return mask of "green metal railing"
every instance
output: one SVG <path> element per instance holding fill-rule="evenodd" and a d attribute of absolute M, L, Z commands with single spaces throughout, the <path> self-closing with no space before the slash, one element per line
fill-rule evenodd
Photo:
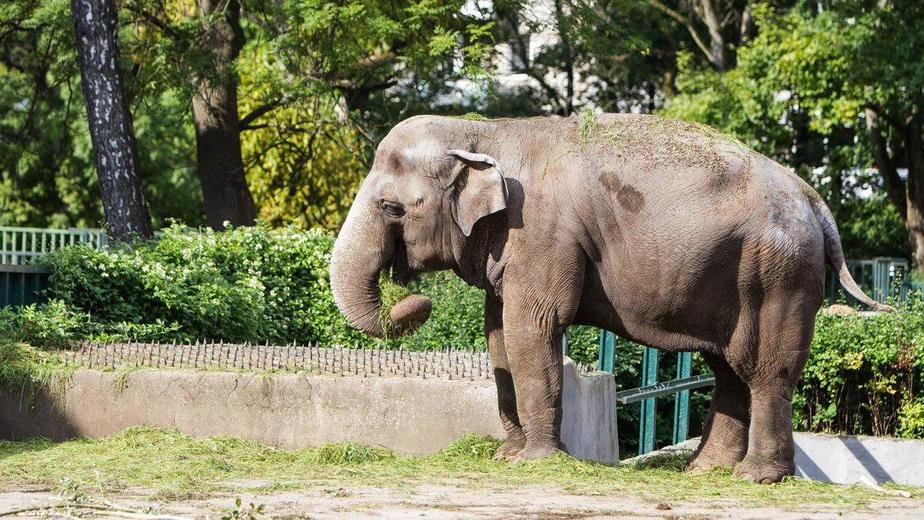
<path fill-rule="evenodd" d="M 872 298 L 880 302 L 884 302 L 890 298 L 905 299 L 912 288 L 909 263 L 905 259 L 886 257 L 877 257 L 870 259 L 846 260 L 848 269 L 855 280 Z M 828 269 L 827 297 L 831 302 L 839 297 L 841 289 L 834 272 Z M 844 294 L 847 302 L 853 304 L 859 303 L 852 296 Z"/>
<path fill-rule="evenodd" d="M 49 274 L 47 268 L 31 265 L 0 265 L 0 307 L 9 306 L 28 305 L 45 301 L 43 294 L 48 285 L 48 278 Z"/>
<path fill-rule="evenodd" d="M 674 401 L 673 432 L 672 438 L 674 444 L 684 441 L 689 437 L 690 390 L 714 385 L 714 378 L 710 375 L 692 375 L 692 352 L 679 352 L 675 379 L 658 383 L 658 368 L 660 351 L 646 346 L 643 351 L 640 387 L 615 392 L 615 399 L 620 406 L 640 402 L 639 441 L 639 455 L 654 451 L 656 427 L 656 398 L 676 394 Z M 614 374 L 616 334 L 601 329 L 599 337 L 598 362 L 598 370 Z M 566 334 L 562 339 L 563 353 L 568 354 L 568 338 Z"/>
<path fill-rule="evenodd" d="M 20 265 L 32 263 L 33 260 L 45 254 L 62 248 L 66 246 L 84 243 L 103 250 L 107 245 L 107 238 L 105 232 L 99 229 L 52 229 L 13 227 L 0 227 L 0 265 Z"/>
<path fill-rule="evenodd" d="M 84 243 L 99 249 L 107 248 L 107 238 L 104 230 L 94 229 L 51 229 L 12 227 L 0 227 L 0 307 L 24 305 L 41 302 L 45 300 L 43 293 L 47 287 L 49 274 L 47 268 L 32 264 L 36 259 L 43 255 L 71 245 Z"/>
<path fill-rule="evenodd" d="M 615 397 L 618 404 L 625 405 L 640 402 L 639 433 L 639 455 L 653 451 L 656 428 L 656 398 L 676 393 L 674 401 L 673 440 L 675 444 L 687 440 L 689 429 L 689 414 L 690 390 L 713 385 L 714 377 L 706 375 L 692 376 L 692 353 L 686 352 L 678 353 L 675 379 L 658 383 L 658 366 L 660 353 L 656 348 L 644 347 L 641 371 L 641 387 L 616 392 Z M 614 373 L 616 334 L 601 329 L 598 362 L 598 369 L 605 372 Z"/>

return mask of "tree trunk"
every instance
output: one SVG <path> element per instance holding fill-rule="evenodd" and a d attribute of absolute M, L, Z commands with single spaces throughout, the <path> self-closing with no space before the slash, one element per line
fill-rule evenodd
<path fill-rule="evenodd" d="M 899 212 L 902 218 L 906 218 L 907 209 L 906 194 L 906 189 L 903 182 L 898 175 L 895 163 L 889 152 L 886 140 L 881 130 L 878 113 L 871 109 L 865 109 L 866 121 L 875 162 L 883 181 L 886 192 L 890 200 Z"/>
<path fill-rule="evenodd" d="M 907 192 L 907 225 L 912 246 L 912 252 L 914 264 L 918 270 L 924 270 L 924 140 L 921 128 L 912 123 L 908 125 L 903 132 L 907 151 L 908 177 L 906 184 Z"/>
<path fill-rule="evenodd" d="M 108 231 L 116 238 L 151 237 L 152 230 L 149 212 L 144 198 L 137 166 L 137 153 L 132 121 L 122 83 L 117 36 L 117 15 L 113 0 L 72 0 L 71 4 L 82 83 L 93 150 Z"/>
<path fill-rule="evenodd" d="M 718 71 L 723 72 L 727 69 L 726 44 L 724 36 L 722 32 L 722 25 L 712 0 L 701 0 L 701 16 L 703 21 L 707 27 L 710 39 L 710 46 L 709 59 Z"/>
<path fill-rule="evenodd" d="M 240 6 L 238 0 L 197 0 L 202 27 L 200 44 L 211 65 L 211 75 L 195 79 L 196 92 L 192 102 L 197 144 L 197 168 L 202 190 L 207 223 L 215 230 L 224 229 L 226 222 L 236 226 L 253 225 L 256 214 L 254 203 L 245 178 L 241 149 L 239 116 L 237 109 L 237 75 L 232 66 L 244 43 L 244 37 L 240 24 Z"/>

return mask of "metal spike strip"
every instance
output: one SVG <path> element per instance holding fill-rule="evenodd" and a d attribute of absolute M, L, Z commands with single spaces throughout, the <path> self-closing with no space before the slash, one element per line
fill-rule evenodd
<path fill-rule="evenodd" d="M 410 351 L 402 346 L 397 349 L 387 349 L 381 344 L 366 348 L 337 346 L 329 348 L 319 347 L 314 341 L 303 345 L 293 343 L 277 346 L 266 343 L 257 345 L 216 342 L 199 339 L 192 343 L 116 342 L 99 343 L 82 342 L 67 356 L 77 365 L 92 368 L 110 369 L 135 367 L 140 368 L 175 368 L 208 370 L 291 371 L 322 375 L 376 377 L 410 377 L 458 380 L 491 380 L 493 375 L 488 354 L 471 348 L 463 349 L 458 348 L 428 349 L 424 351 Z M 581 374 L 591 369 L 578 364 Z"/>

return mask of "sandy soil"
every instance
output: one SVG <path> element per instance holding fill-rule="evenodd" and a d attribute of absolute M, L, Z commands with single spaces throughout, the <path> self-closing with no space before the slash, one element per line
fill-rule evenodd
<path fill-rule="evenodd" d="M 254 494 L 243 484 L 241 492 L 173 501 L 152 501 L 143 490 L 105 498 L 116 504 L 138 511 L 175 517 L 219 519 L 234 509 L 236 498 L 241 497 L 244 506 L 252 502 L 265 505 L 264 513 L 256 518 L 355 519 L 460 519 L 483 518 L 525 519 L 586 519 L 609 518 L 634 519 L 761 519 L 784 520 L 811 519 L 854 519 L 887 518 L 891 520 L 924 518 L 924 501 L 885 493 L 881 501 L 866 507 L 824 505 L 745 508 L 733 499 L 693 503 L 653 503 L 630 497 L 581 495 L 550 487 L 532 487 L 502 490 L 466 489 L 463 483 L 424 484 L 402 490 L 370 487 L 321 487 L 304 490 Z M 38 505 L 60 503 L 60 498 L 52 491 L 35 489 L 0 492 L 0 514 L 14 509 Z M 71 510 L 71 517 L 34 511 L 14 518 L 72 518 L 78 514 L 86 518 L 120 518 L 99 510 L 94 516 L 86 511 Z M 153 515 L 135 517 L 154 519 Z"/>

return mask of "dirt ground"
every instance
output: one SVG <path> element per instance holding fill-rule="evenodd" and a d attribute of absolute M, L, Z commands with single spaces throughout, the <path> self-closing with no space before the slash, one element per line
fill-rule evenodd
<path fill-rule="evenodd" d="M 49 511 L 27 511 L 13 518 L 144 518 L 251 519 L 262 518 L 319 519 L 461 519 L 484 518 L 525 519 L 588 519 L 609 518 L 632 519 L 759 519 L 786 520 L 809 519 L 856 519 L 887 518 L 891 520 L 924 518 L 924 500 L 906 497 L 884 491 L 882 500 L 865 507 L 828 505 L 765 507 L 744 507 L 732 498 L 691 503 L 657 503 L 629 497 L 575 494 L 555 487 L 530 487 L 498 490 L 466 488 L 464 482 L 445 482 L 402 488 L 355 487 L 318 487 L 295 491 L 253 492 L 254 483 L 242 483 L 239 493 L 180 499 L 152 500 L 144 490 L 104 498 L 114 507 L 146 513 L 140 514 L 60 508 L 57 513 Z M 51 490 L 23 488 L 0 492 L 0 514 L 17 509 L 43 505 L 60 504 L 62 499 Z M 250 503 L 265 506 L 261 512 L 248 516 Z M 101 498 L 85 497 L 84 503 L 101 504 Z M 242 499 L 241 509 L 235 506 L 236 498 Z"/>

